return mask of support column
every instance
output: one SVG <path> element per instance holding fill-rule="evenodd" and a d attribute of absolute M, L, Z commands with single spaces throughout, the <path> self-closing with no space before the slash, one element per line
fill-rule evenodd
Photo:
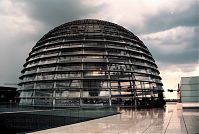
<path fill-rule="evenodd" d="M 109 106 L 112 106 L 111 97 L 111 83 L 110 70 L 110 66 L 111 65 L 107 64 L 108 77 L 108 81 L 107 85 L 108 83 L 109 93 Z M 107 44 L 105 44 L 106 48 L 106 57 L 107 55 L 106 60 L 108 64 L 109 62 L 107 49 Z M 104 41 L 105 43 L 105 38 Z"/>
<path fill-rule="evenodd" d="M 33 107 L 35 104 L 35 89 L 33 89 L 32 101 Z M 34 85 L 35 85 L 35 84 L 34 83 Z"/>
<path fill-rule="evenodd" d="M 56 104 L 55 105 L 56 101 L 55 103 L 56 95 L 56 89 L 55 91 L 56 87 L 56 80 L 53 84 L 53 88 L 52 89 L 53 91 L 52 100 L 53 98 L 52 102 L 53 108 Z M 54 71 L 58 71 L 58 65 L 57 65 L 54 70 Z M 56 78 L 56 74 L 54 74 L 53 79 L 54 81 Z M 56 63 L 59 63 L 59 58 L 57 57 Z M 61 51 L 57 54 L 60 55 L 61 55 Z M 60 50 L 61 48 L 63 46 L 60 46 Z"/>
<path fill-rule="evenodd" d="M 32 101 L 33 107 L 35 104 L 35 97 L 36 99 L 35 93 L 36 87 L 36 83 L 34 83 L 33 88 L 33 92 Z"/>
<path fill-rule="evenodd" d="M 81 74 L 80 87 L 80 101 L 79 99 L 80 103 L 79 101 L 80 108 L 81 107 L 83 103 L 82 100 L 82 95 L 83 97 L 82 91 L 84 87 L 83 86 L 83 76 L 84 78 L 83 73 L 84 67 L 83 63 L 84 59 L 83 60 L 84 52 L 84 44 L 82 44 L 82 53 L 83 55 L 81 61 Z M 85 38 L 84 39 L 85 41 Z"/>
<path fill-rule="evenodd" d="M 81 107 L 83 103 L 82 102 L 82 98 L 83 94 L 82 96 L 83 84 L 83 64 L 81 64 L 81 70 L 82 70 L 81 74 L 80 87 L 80 101 L 79 99 L 80 103 L 79 101 L 80 108 Z"/>
<path fill-rule="evenodd" d="M 53 108 L 55 105 L 55 101 L 56 95 L 56 91 L 54 89 L 53 94 Z"/>
<path fill-rule="evenodd" d="M 136 98 L 137 100 L 136 95 L 136 90 L 137 88 L 135 83 L 136 79 L 134 73 L 135 71 L 133 67 L 134 64 L 131 62 L 131 54 L 128 53 L 129 58 L 130 56 L 129 61 L 130 68 L 132 80 L 132 90 L 134 97 L 133 95 L 134 101 L 134 106 L 137 107 L 137 101 Z M 126 45 L 125 47 L 129 52 L 129 49 Z"/>

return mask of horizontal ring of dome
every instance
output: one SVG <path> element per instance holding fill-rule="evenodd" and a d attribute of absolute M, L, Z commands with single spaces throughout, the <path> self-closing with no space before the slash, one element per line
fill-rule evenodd
<path fill-rule="evenodd" d="M 118 41 L 111 39 L 113 40 L 110 40 L 102 38 L 96 39 L 95 37 L 87 39 L 88 38 L 79 39 L 79 38 L 71 40 L 67 40 L 63 37 L 60 37 L 65 40 L 61 40 L 58 42 L 56 43 L 64 43 L 68 42 L 66 43 L 75 42 L 79 42 L 77 41 L 82 42 L 82 41 L 84 42 L 88 41 L 107 42 L 119 43 L 125 45 L 131 45 L 127 43 L 129 42 L 123 41 Z M 128 40 L 129 41 L 131 42 L 129 43 L 134 43 L 138 44 L 136 43 L 140 44 L 140 42 L 134 42 L 134 39 L 133 41 L 129 38 L 124 38 L 118 37 L 118 38 L 123 40 L 124 39 Z M 46 43 L 39 45 L 38 47 L 33 49 L 34 50 L 36 50 L 45 46 L 46 46 L 46 44 Z M 148 49 L 146 47 L 142 47 L 139 45 L 134 46 L 137 47 L 138 47 L 148 52 Z M 48 43 L 47 45 L 50 45 L 55 43 L 57 42 L 52 42 L 54 43 Z M 109 36 L 112 37 L 114 36 Z M 141 44 L 143 45 L 142 42 Z M 58 39 L 60 39 L 59 37 Z M 57 41 L 56 39 L 55 41 Z"/>
<path fill-rule="evenodd" d="M 78 48 L 82 51 L 77 51 L 76 54 L 75 53 L 75 52 L 70 53 L 70 52 L 66 55 L 72 55 L 81 54 L 83 55 L 90 54 L 94 54 L 94 50 L 93 53 L 90 53 L 89 49 L 88 51 L 83 51 L 84 49 L 91 48 L 95 48 L 103 50 L 104 49 L 105 51 L 101 51 L 103 52 L 100 54 L 104 55 L 112 55 L 110 54 L 109 53 L 109 52 L 106 54 L 107 53 L 105 52 L 109 50 L 115 49 L 113 50 L 119 50 L 125 52 L 127 52 L 129 54 L 132 52 L 143 55 L 147 56 L 151 61 L 152 62 L 154 62 L 154 60 L 151 56 L 151 55 L 144 53 L 140 51 L 129 49 L 120 48 L 112 47 L 105 47 L 107 48 L 99 47 L 95 47 L 86 46 L 82 47 L 75 47 L 70 48 L 72 47 L 68 48 L 58 48 L 49 50 L 45 50 L 37 53 L 35 54 L 34 55 L 44 54 L 52 52 L 57 52 L 57 57 L 58 56 L 62 56 L 60 55 L 58 55 L 58 51 L 59 53 L 60 51 L 65 53 L 66 52 L 60 50 L 71 50 L 69 49 L 74 50 L 76 48 L 76 49 Z M 32 56 L 33 58 L 33 55 L 32 55 L 26 60 L 28 60 L 27 63 Z M 129 56 L 133 56 L 135 55 L 131 55 Z M 49 55 L 45 56 L 48 57 L 48 56 Z"/>
<path fill-rule="evenodd" d="M 72 62 L 58 63 L 60 62 L 55 63 L 41 64 L 40 66 L 40 64 L 28 67 L 25 68 L 21 71 L 24 72 L 26 70 L 31 68 L 44 66 L 49 65 L 57 65 L 61 64 L 76 63 L 101 63 L 101 61 L 93 62 L 88 62 L 76 61 L 78 62 L 70 61 Z M 125 65 L 130 65 L 139 66 L 152 69 L 159 72 L 157 69 L 157 68 L 150 66 L 143 65 L 141 64 L 129 63 L 125 63 Z M 123 63 L 113 62 L 104 62 L 102 63 L 107 63 L 107 65 L 110 64 L 121 64 Z"/>
<path fill-rule="evenodd" d="M 46 59 L 44 60 L 54 59 L 55 57 L 56 61 L 60 61 L 58 60 L 63 57 L 68 57 L 70 58 L 71 56 L 75 58 L 75 57 L 79 56 L 83 56 L 81 57 L 83 58 L 80 58 L 79 57 L 80 62 L 81 60 L 82 59 L 82 63 L 83 62 L 86 62 L 84 61 L 83 60 L 85 56 L 87 56 L 94 56 L 94 53 L 92 54 L 77 54 L 61 55 L 46 57 L 39 57 L 36 59 L 31 60 L 26 62 L 24 65 L 25 68 L 28 64 L 32 63 L 36 63 L 34 62 L 39 61 Z M 144 58 L 131 55 L 129 58 L 129 56 L 121 55 L 105 54 L 96 54 L 95 56 L 104 56 L 109 58 L 103 58 L 104 60 L 108 59 L 112 59 L 114 57 L 110 57 L 112 56 L 120 58 L 128 58 L 125 60 L 129 59 L 127 60 L 134 60 L 132 59 L 137 60 L 144 61 L 149 63 L 156 67 L 158 66 L 152 61 L 148 59 Z M 69 62 L 71 61 L 67 61 L 65 62 Z M 92 60 L 92 59 L 93 58 L 89 59 Z M 88 58 L 87 61 L 89 60 Z M 77 58 L 76 59 L 77 61 Z"/>
<path fill-rule="evenodd" d="M 74 34 L 62 35 L 49 38 L 48 38 L 44 40 L 41 41 L 39 46 L 33 48 L 33 50 L 37 49 L 43 45 L 51 41 L 55 41 L 59 39 L 62 39 L 68 41 L 66 40 L 70 41 L 74 41 L 78 40 L 82 41 L 91 39 L 95 39 L 99 40 L 101 39 L 109 41 L 109 40 L 116 41 L 120 41 L 124 42 L 129 41 L 132 43 L 136 43 L 137 44 L 141 47 L 147 49 L 146 46 L 144 46 L 143 42 L 138 41 L 134 39 L 120 35 L 116 36 L 108 34 L 101 34 L 103 33 L 95 34 L 86 34 L 86 35 L 82 33 L 83 34 Z M 119 39 L 117 40 L 114 39 Z M 125 40 L 127 41 L 124 41 Z"/>
<path fill-rule="evenodd" d="M 81 73 L 81 72 L 96 71 L 100 71 L 98 70 L 70 70 L 66 71 L 54 71 L 48 72 L 50 71 L 46 72 L 38 72 L 27 74 L 22 74 L 24 75 L 20 76 L 20 79 L 24 79 L 23 78 L 28 76 L 32 76 L 32 75 L 36 77 L 36 75 L 47 74 L 46 76 L 50 75 L 54 75 L 55 76 L 59 74 L 64 74 L 68 72 L 77 72 Z M 133 71 L 129 70 L 127 71 L 122 72 L 125 73 L 133 73 L 140 74 L 148 76 L 151 76 L 161 79 L 161 78 L 158 73 L 153 73 L 145 72 Z M 110 73 L 108 72 L 113 73 L 118 73 L 122 71 L 120 70 L 107 70 L 104 72 Z"/>

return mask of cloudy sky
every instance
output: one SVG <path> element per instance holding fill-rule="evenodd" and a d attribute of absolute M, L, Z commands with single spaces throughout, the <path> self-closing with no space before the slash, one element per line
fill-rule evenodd
<path fill-rule="evenodd" d="M 180 81 L 180 77 L 187 76 L 199 76 L 199 43 L 199 0 L 120 0 L 58 0 L 60 1 L 52 0 L 0 0 L 0 25 L 1 23 L 0 32 L 0 85 L 5 85 L 5 83 L 17 83 L 24 63 L 31 49 L 40 38 L 51 29 L 59 25 L 72 20 L 90 18 L 107 20 L 123 26 L 131 31 L 141 39 L 149 49 L 155 59 L 160 71 L 165 90 L 170 89 L 177 89 L 177 85 Z M 174 98 L 176 97 L 175 93 L 169 93 L 165 92 L 166 98 Z"/>

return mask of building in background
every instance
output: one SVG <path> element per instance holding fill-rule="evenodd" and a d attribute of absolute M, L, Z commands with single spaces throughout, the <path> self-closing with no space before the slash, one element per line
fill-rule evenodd
<path fill-rule="evenodd" d="M 0 86 L 0 104 L 13 103 L 17 103 L 19 100 L 19 94 L 16 87 L 12 87 Z"/>
<path fill-rule="evenodd" d="M 184 108 L 199 108 L 199 76 L 194 76 L 192 77 L 182 77 L 181 80 L 180 93 L 181 97 L 181 101 Z"/>
<path fill-rule="evenodd" d="M 50 31 L 40 39 L 32 49 L 21 72 L 22 74 L 20 78 L 21 82 L 19 83 L 20 101 L 20 105 L 47 106 L 62 107 L 73 106 L 96 105 L 121 105 L 144 106 L 163 106 L 164 104 L 162 83 L 156 63 L 148 49 L 140 39 L 131 32 L 123 27 L 110 22 L 99 20 L 85 19 L 87 20 L 78 20 L 63 24 Z"/>

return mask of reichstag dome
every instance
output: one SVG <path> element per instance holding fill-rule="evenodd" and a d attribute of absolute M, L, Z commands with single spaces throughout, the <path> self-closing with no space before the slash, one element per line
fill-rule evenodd
<path fill-rule="evenodd" d="M 164 101 L 162 83 L 156 63 L 148 49 L 140 39 L 131 32 L 123 27 L 113 23 L 101 20 L 86 19 L 84 20 L 77 20 L 63 24 L 53 29 L 43 36 L 31 50 L 21 73 L 18 92 L 20 92 L 20 105 L 41 106 L 59 107 L 88 106 L 110 106 L 119 105 L 142 106 L 164 106 Z"/>

